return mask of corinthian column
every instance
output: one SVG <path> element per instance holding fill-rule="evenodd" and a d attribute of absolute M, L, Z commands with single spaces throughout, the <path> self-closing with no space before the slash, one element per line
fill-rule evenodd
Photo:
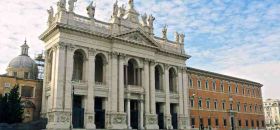
<path fill-rule="evenodd" d="M 149 63 L 148 59 L 145 59 L 144 62 L 144 72 L 142 76 L 143 81 L 143 83 L 144 81 L 143 86 L 145 90 L 145 115 L 150 114 L 150 97 L 149 82 Z"/>
<path fill-rule="evenodd" d="M 86 112 L 86 125 L 86 129 L 95 129 L 94 118 L 95 120 L 94 109 L 94 96 L 95 78 L 95 50 L 93 49 L 89 49 L 88 72 L 87 70 L 88 78 L 88 91 L 87 95 Z"/>
<path fill-rule="evenodd" d="M 124 54 L 120 54 L 119 59 L 119 77 L 118 75 L 119 80 L 118 89 L 119 87 L 118 92 L 118 109 L 120 113 L 123 113 L 124 111 L 124 59 L 125 55 Z"/>
<path fill-rule="evenodd" d="M 165 114 L 164 112 L 165 119 L 164 124 L 165 122 L 165 128 L 168 129 L 172 129 L 171 121 L 170 106 L 170 99 L 169 84 L 169 65 L 165 65 L 164 69 L 165 73 L 164 72 L 165 80 L 164 85 L 166 97 L 165 98 Z"/>

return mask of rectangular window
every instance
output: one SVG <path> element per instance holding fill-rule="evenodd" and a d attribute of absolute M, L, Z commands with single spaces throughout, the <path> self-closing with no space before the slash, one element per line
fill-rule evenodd
<path fill-rule="evenodd" d="M 214 101 L 214 109 L 217 109 L 218 104 L 217 101 Z"/>
<path fill-rule="evenodd" d="M 250 126 L 249 125 L 248 120 L 246 120 L 245 123 L 246 127 Z"/>
<path fill-rule="evenodd" d="M 207 80 L 205 83 L 205 89 L 209 90 L 207 89 L 209 89 L 208 82 Z"/>
<path fill-rule="evenodd" d="M 254 120 L 251 120 L 251 125 L 253 129 L 254 127 Z"/>
<path fill-rule="evenodd" d="M 213 91 L 216 91 L 216 82 L 214 80 L 212 84 Z"/>
<path fill-rule="evenodd" d="M 245 103 L 244 108 L 244 112 L 247 112 L 247 105 Z"/>
<path fill-rule="evenodd" d="M 231 86 L 232 85 L 228 84 L 228 92 L 231 93 Z"/>
<path fill-rule="evenodd" d="M 204 126 L 203 118 L 200 118 L 200 126 Z"/>
<path fill-rule="evenodd" d="M 24 72 L 24 78 L 27 79 L 28 79 L 29 75 L 29 73 L 28 72 Z"/>
<path fill-rule="evenodd" d="M 202 108 L 202 101 L 203 100 L 199 99 L 198 104 L 199 108 Z"/>
<path fill-rule="evenodd" d="M 224 120 L 223 123 L 224 121 L 224 126 L 227 126 L 227 120 L 225 118 Z"/>
<path fill-rule="evenodd" d="M 242 121 L 240 120 L 238 120 L 238 126 L 241 127 L 242 125 Z"/>
<path fill-rule="evenodd" d="M 219 121 L 217 117 L 215 120 L 216 127 L 217 126 L 219 126 Z"/>
<path fill-rule="evenodd" d="M 202 81 L 198 80 L 198 88 L 201 89 L 201 82 Z"/>
<path fill-rule="evenodd" d="M 206 104 L 207 108 L 210 109 L 210 101 L 208 100 L 207 99 Z"/>
<path fill-rule="evenodd" d="M 190 104 L 193 109 L 194 106 L 194 99 L 190 99 Z"/>
<path fill-rule="evenodd" d="M 262 121 L 261 124 L 262 122 L 262 127 L 265 127 L 265 123 L 263 119 Z"/>
<path fill-rule="evenodd" d="M 224 87 L 222 82 L 221 85 L 221 92 L 224 92 Z"/>
<path fill-rule="evenodd" d="M 236 95 L 238 92 L 238 85 L 236 83 L 235 90 Z"/>
<path fill-rule="evenodd" d="M 13 76 L 16 77 L 17 77 L 17 72 L 13 72 Z"/>
<path fill-rule="evenodd" d="M 259 121 L 257 119 L 256 124 L 257 122 L 257 127 L 261 127 L 259 125 Z"/>
<path fill-rule="evenodd" d="M 10 86 L 10 83 L 4 83 L 4 87 L 7 88 L 11 87 Z"/>
<path fill-rule="evenodd" d="M 208 118 L 208 126 L 211 126 L 211 118 Z"/>
<path fill-rule="evenodd" d="M 234 105 L 230 104 L 230 110 L 233 110 L 233 106 Z"/>
<path fill-rule="evenodd" d="M 225 102 L 223 102 L 222 105 L 222 109 L 225 110 Z"/>
<path fill-rule="evenodd" d="M 30 97 L 28 98 L 33 97 L 33 87 L 26 86 L 22 86 L 21 89 L 21 96 L 24 97 Z"/>
<path fill-rule="evenodd" d="M 239 113 L 240 109 L 240 103 L 238 103 L 237 106 L 237 110 Z"/>
<path fill-rule="evenodd" d="M 191 125 L 193 129 L 195 125 L 195 118 L 193 116 L 191 119 Z"/>
<path fill-rule="evenodd" d="M 191 87 L 193 87 L 193 83 L 191 77 L 189 80 L 189 87 L 193 88 Z"/>
<path fill-rule="evenodd" d="M 252 105 L 249 106 L 250 112 L 252 112 Z"/>

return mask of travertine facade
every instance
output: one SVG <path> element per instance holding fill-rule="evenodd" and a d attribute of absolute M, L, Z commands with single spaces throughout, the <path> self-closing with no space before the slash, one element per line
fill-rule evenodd
<path fill-rule="evenodd" d="M 264 100 L 263 105 L 264 105 L 264 109 L 266 126 L 268 130 L 276 130 L 280 129 L 280 100 L 274 99 L 266 99 L 268 100 Z"/>
<path fill-rule="evenodd" d="M 140 20 L 138 19 L 139 15 L 135 9 L 133 0 L 128 0 L 128 9 L 118 6 L 117 1 L 114 5 L 110 22 L 102 22 L 95 19 L 95 6 L 91 3 L 87 8 L 89 17 L 85 17 L 74 13 L 74 6 L 75 0 L 68 0 L 69 9 L 66 9 L 66 0 L 60 0 L 57 4 L 58 11 L 55 14 L 52 8 L 48 10 L 49 15 L 48 28 L 40 37 L 45 43 L 45 55 L 46 57 L 44 85 L 42 101 L 42 116 L 48 118 L 47 129 L 67 129 L 71 128 L 102 129 L 156 129 L 160 128 L 165 129 L 185 129 L 190 128 L 189 122 L 188 97 L 187 83 L 186 60 L 191 57 L 185 54 L 184 47 L 184 34 L 175 33 L 175 40 L 171 41 L 167 39 L 167 28 L 162 29 L 163 37 L 161 38 L 154 36 L 153 31 L 153 23 L 155 19 L 152 15 L 142 15 Z"/>

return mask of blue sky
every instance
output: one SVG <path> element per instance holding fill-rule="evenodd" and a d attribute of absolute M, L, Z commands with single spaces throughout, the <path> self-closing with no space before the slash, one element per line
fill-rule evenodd
<path fill-rule="evenodd" d="M 166 23 L 168 26 L 168 35 L 169 39 L 173 40 L 173 34 L 175 31 L 184 32 L 186 36 L 185 45 L 186 52 L 193 57 L 187 63 L 188 66 L 239 77 L 259 82 L 264 84 L 263 91 L 264 98 L 280 98 L 278 93 L 280 90 L 278 81 L 280 78 L 280 0 L 134 0 L 136 9 L 141 13 L 153 14 L 156 18 L 155 25 L 155 34 L 161 37 L 161 29 Z M 47 15 L 46 9 L 53 5 L 56 10 L 56 0 L 1 0 L 0 3 L 0 46 L 1 44 L 0 53 L 0 72 L 5 74 L 5 69 L 10 59 L 16 56 L 20 53 L 19 46 L 23 43 L 25 36 L 31 47 L 31 55 L 42 52 L 43 48 L 43 44 L 37 37 L 43 32 L 46 27 Z M 100 20 L 108 21 L 110 17 L 114 0 L 94 0 L 97 3 L 96 18 Z M 84 0 L 78 0 L 76 7 L 75 12 L 79 14 L 86 15 L 86 7 L 90 1 Z M 125 4 L 128 0 L 119 0 L 119 5 Z"/>

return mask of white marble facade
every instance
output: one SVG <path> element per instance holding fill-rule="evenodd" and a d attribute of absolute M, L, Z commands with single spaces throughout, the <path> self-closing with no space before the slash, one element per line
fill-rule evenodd
<path fill-rule="evenodd" d="M 45 42 L 45 53 L 46 59 L 44 85 L 42 103 L 42 116 L 48 118 L 47 129 L 69 129 L 74 127 L 73 122 L 74 115 L 73 110 L 75 102 L 78 102 L 78 107 L 84 109 L 83 124 L 81 128 L 88 129 L 97 129 L 97 126 L 106 129 L 157 129 L 161 127 L 165 129 L 185 129 L 189 128 L 188 88 L 186 69 L 186 60 L 191 57 L 184 52 L 184 34 L 175 33 L 175 41 L 168 40 L 166 36 L 167 28 L 164 26 L 162 37 L 156 37 L 153 33 L 154 28 L 153 26 L 155 18 L 151 15 L 148 16 L 145 14 L 140 17 L 138 12 L 134 8 L 134 4 L 133 0 L 129 0 L 127 10 L 123 6 L 119 7 L 117 1 L 114 5 L 110 22 L 104 22 L 94 19 L 95 7 L 92 3 L 87 7 L 88 17 L 79 15 L 74 12 L 74 6 L 75 0 L 59 0 L 57 4 L 58 11 L 55 14 L 52 8 L 48 10 L 49 16 L 47 29 L 39 38 Z M 96 111 L 97 107 L 105 111 L 104 126 L 100 125 L 100 121 Z M 161 126 L 158 120 L 159 113 L 163 114 L 163 120 Z M 79 96 L 80 101 L 75 101 L 77 96 Z M 66 9 L 66 4 L 69 4 L 68 9 Z M 176 119 L 174 119 L 173 115 L 177 115 Z M 139 114 L 130 114 L 134 112 Z"/>

